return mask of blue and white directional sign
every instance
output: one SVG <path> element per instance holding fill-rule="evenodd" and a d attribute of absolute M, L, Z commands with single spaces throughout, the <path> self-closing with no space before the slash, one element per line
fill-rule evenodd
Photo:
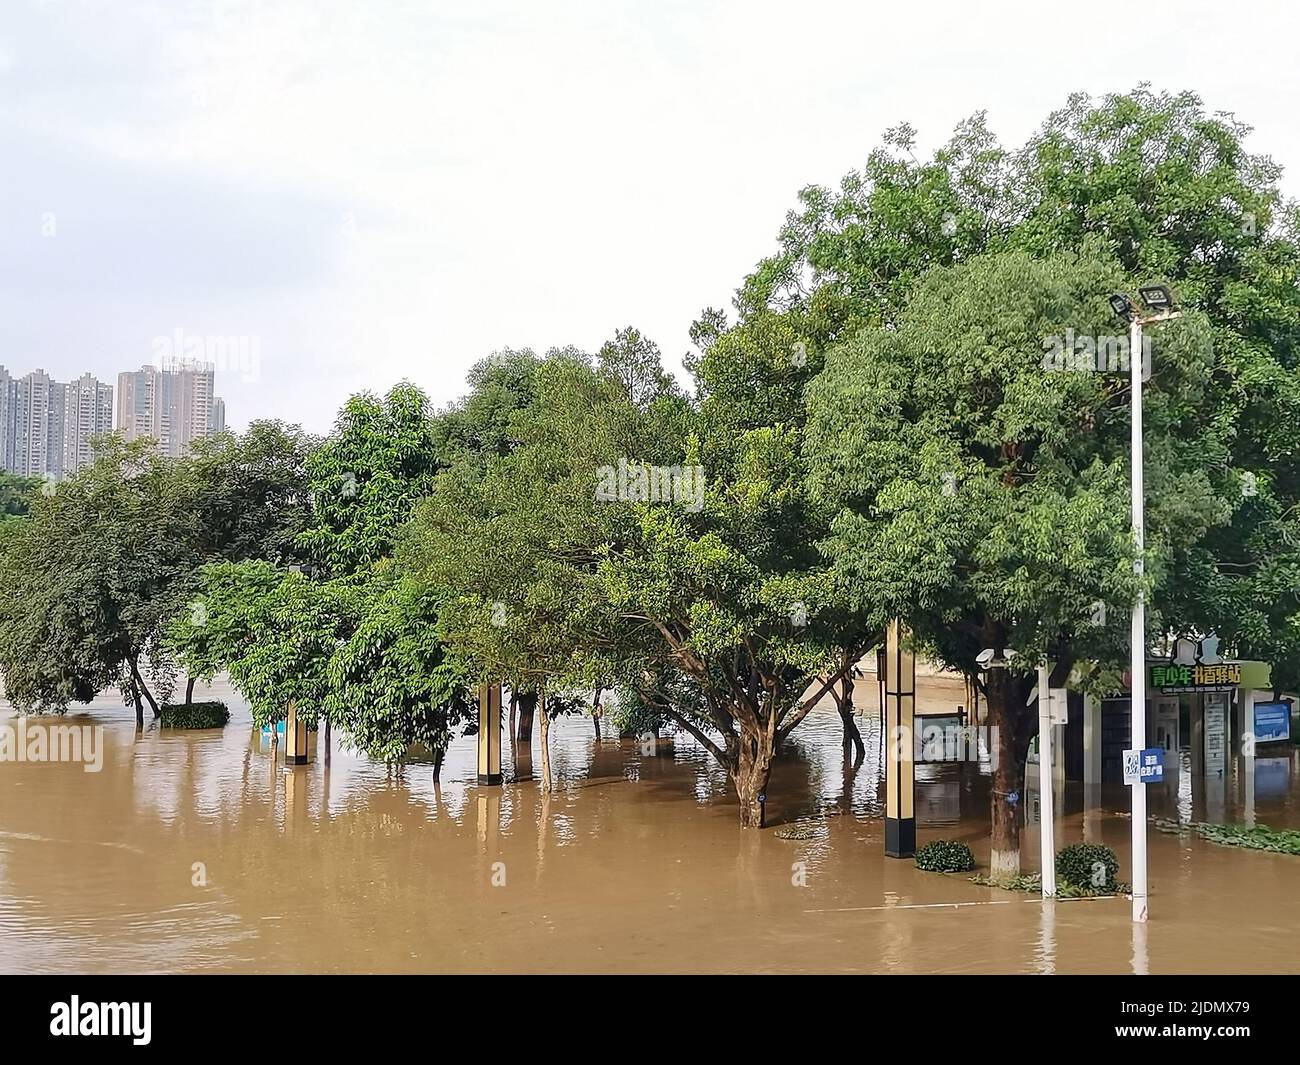
<path fill-rule="evenodd" d="M 1164 749 L 1160 747 L 1137 750 L 1124 750 L 1122 757 L 1123 775 L 1124 783 L 1129 785 L 1138 784 L 1161 783 L 1163 779 Z"/>

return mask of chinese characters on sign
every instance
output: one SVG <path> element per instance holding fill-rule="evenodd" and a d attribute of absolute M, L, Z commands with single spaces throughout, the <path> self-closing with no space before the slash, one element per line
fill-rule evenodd
<path fill-rule="evenodd" d="M 1229 690 L 1241 684 L 1241 663 L 1220 663 L 1191 665 L 1169 664 L 1154 665 L 1150 667 L 1150 686 L 1167 694 L 1189 692 Z"/>
<path fill-rule="evenodd" d="M 1155 783 L 1163 783 L 1164 748 L 1146 748 L 1125 750 L 1122 754 L 1122 764 L 1124 783 L 1129 785 Z"/>

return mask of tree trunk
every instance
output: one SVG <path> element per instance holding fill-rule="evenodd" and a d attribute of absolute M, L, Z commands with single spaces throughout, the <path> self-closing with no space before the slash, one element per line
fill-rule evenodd
<path fill-rule="evenodd" d="M 132 698 L 135 711 L 137 728 L 142 728 L 144 723 L 143 714 L 143 702 L 133 675 L 129 685 L 129 691 Z"/>
<path fill-rule="evenodd" d="M 544 686 L 539 686 L 539 691 L 535 697 L 536 702 L 540 709 L 540 718 L 541 788 L 544 793 L 552 792 L 552 784 L 549 751 L 549 716 L 546 709 Z"/>
<path fill-rule="evenodd" d="M 861 764 L 865 757 L 865 747 L 859 730 L 854 719 L 854 709 L 852 699 L 853 680 L 851 674 L 846 674 L 841 683 L 841 692 L 835 699 L 843 727 L 843 746 L 844 760 L 849 763 L 852 751 L 852 763 L 855 768 Z"/>
<path fill-rule="evenodd" d="M 1020 733 L 1025 708 L 1017 705 L 1021 685 L 1017 684 L 1005 669 L 989 670 L 986 703 L 988 724 L 993 731 L 992 744 L 996 759 L 991 796 L 991 842 L 990 875 L 995 879 L 1005 879 L 1020 875 L 1020 835 L 1023 805 L 1024 763 Z"/>
<path fill-rule="evenodd" d="M 518 694 L 512 690 L 509 707 L 509 719 L 508 734 L 513 744 L 516 738 L 516 712 L 518 700 Z"/>
<path fill-rule="evenodd" d="M 436 785 L 440 783 L 440 777 L 446 751 L 445 748 L 440 748 L 434 751 L 433 783 Z"/>
<path fill-rule="evenodd" d="M 757 732 L 742 731 L 739 743 L 739 754 L 731 774 L 740 804 L 740 821 L 743 828 L 765 828 L 765 809 L 766 795 L 774 752 L 773 741 L 767 730 Z"/>
<path fill-rule="evenodd" d="M 537 703 L 537 693 L 522 693 L 519 697 L 519 719 L 517 740 L 531 743 L 534 716 Z"/>
<path fill-rule="evenodd" d="M 192 705 L 193 695 L 196 679 L 192 676 L 187 679 L 187 684 L 185 698 L 185 706 L 188 707 Z"/>
<path fill-rule="evenodd" d="M 139 705 L 139 700 L 141 693 L 148 703 L 152 711 L 152 715 L 155 720 L 160 716 L 159 707 L 144 681 L 138 667 L 138 655 L 130 660 L 131 671 L 133 686 L 137 703 L 137 725 L 143 725 L 142 709 Z"/>
<path fill-rule="evenodd" d="M 324 723 L 324 733 L 323 740 L 325 749 L 324 752 L 324 762 L 326 765 L 330 764 L 331 758 L 331 723 L 327 717 Z"/>

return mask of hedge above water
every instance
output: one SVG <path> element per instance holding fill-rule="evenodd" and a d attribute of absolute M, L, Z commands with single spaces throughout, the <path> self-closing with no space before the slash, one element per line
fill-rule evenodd
<path fill-rule="evenodd" d="M 926 871 L 945 872 L 960 872 L 969 871 L 976 868 L 972 852 L 966 844 L 954 841 L 937 840 L 923 846 L 915 853 L 915 863 L 918 868 Z"/>
<path fill-rule="evenodd" d="M 208 701 L 189 704 L 164 704 L 160 709 L 160 728 L 197 729 L 220 728 L 229 722 L 230 713 L 225 703 L 218 701 Z"/>

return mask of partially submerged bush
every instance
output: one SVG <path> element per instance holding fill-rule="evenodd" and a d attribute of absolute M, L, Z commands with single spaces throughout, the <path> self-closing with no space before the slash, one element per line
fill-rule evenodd
<path fill-rule="evenodd" d="M 226 704 L 219 701 L 195 702 L 189 705 L 179 704 L 164 704 L 160 709 L 160 728 L 197 729 L 220 728 L 227 724 L 230 716 Z"/>
<path fill-rule="evenodd" d="M 1056 870 L 1058 882 L 1086 893 L 1108 894 L 1117 892 L 1118 862 L 1115 853 L 1109 848 L 1099 844 L 1077 843 L 1062 848 L 1056 855 Z"/>
<path fill-rule="evenodd" d="M 926 871 L 947 872 L 965 872 L 976 868 L 972 852 L 966 844 L 954 841 L 938 840 L 924 845 L 916 852 L 915 861 L 918 868 Z"/>

